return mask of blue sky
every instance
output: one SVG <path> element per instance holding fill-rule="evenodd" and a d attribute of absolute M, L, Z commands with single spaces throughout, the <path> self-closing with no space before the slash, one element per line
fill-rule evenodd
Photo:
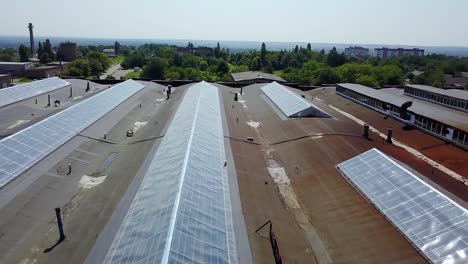
<path fill-rule="evenodd" d="M 468 46 L 468 0 L 321 0 L 230 0 L 76 0 L 19 0 L 9 1 L 3 0 L 0 21 L 0 35 L 27 35 L 27 22 L 34 22 L 36 35 L 49 36 L 116 38 L 145 38 L 266 41 L 294 41 L 323 43 L 403 44 L 412 45 L 437 45 Z"/>

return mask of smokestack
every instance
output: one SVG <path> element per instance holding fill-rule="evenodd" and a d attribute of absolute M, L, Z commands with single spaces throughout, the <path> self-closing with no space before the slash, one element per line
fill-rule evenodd
<path fill-rule="evenodd" d="M 29 28 L 30 40 L 30 51 L 33 58 L 35 55 L 35 47 L 33 31 L 33 24 L 31 23 L 29 23 L 28 28 Z"/>

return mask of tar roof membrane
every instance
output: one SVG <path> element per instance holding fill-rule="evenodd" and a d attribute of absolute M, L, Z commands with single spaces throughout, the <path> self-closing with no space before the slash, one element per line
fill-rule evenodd
<path fill-rule="evenodd" d="M 106 256 L 104 263 L 237 263 L 237 255 L 232 221 L 230 197 L 225 164 L 226 160 L 218 88 L 205 82 L 201 82 L 190 87 L 187 91 L 151 163 Z"/>
<path fill-rule="evenodd" d="M 21 174 L 84 129 L 95 122 L 144 87 L 139 83 L 132 80 L 129 80 L 112 87 L 96 95 L 42 121 L 1 140 L 0 143 L 0 188 Z"/>
<path fill-rule="evenodd" d="M 443 89 L 425 85 L 405 85 L 408 87 L 421 90 L 427 91 L 433 93 L 439 94 L 445 96 L 447 96 L 464 100 L 468 100 L 468 91 L 455 89 Z"/>
<path fill-rule="evenodd" d="M 468 263 L 468 210 L 434 188 L 375 148 L 364 153 L 337 165 L 337 167 L 346 179 L 358 190 L 410 240 L 419 251 L 434 263 L 441 263 L 462 264 Z"/>
<path fill-rule="evenodd" d="M 24 84 L 13 86 L 8 88 L 0 89 L 0 107 L 1 107 L 36 96 L 59 89 L 71 85 L 68 82 L 57 77 L 53 77 L 51 78 L 45 79 Z"/>
<path fill-rule="evenodd" d="M 269 98 L 286 116 L 291 118 L 306 117 L 329 117 L 331 116 L 321 110 L 316 106 L 290 90 L 284 86 L 275 82 L 273 82 L 262 87 L 261 89 Z"/>
<path fill-rule="evenodd" d="M 391 88 L 379 90 L 365 86 L 357 84 L 344 83 L 338 85 L 345 88 L 370 97 L 399 107 L 404 103 L 410 101 L 412 102 L 412 106 L 407 109 L 414 113 L 440 122 L 464 131 L 468 131 L 468 115 L 460 111 L 448 108 L 437 104 L 414 98 L 415 97 L 406 96 L 402 90 Z"/>

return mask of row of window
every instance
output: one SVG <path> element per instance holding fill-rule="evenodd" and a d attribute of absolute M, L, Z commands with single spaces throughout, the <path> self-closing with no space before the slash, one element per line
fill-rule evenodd
<path fill-rule="evenodd" d="M 468 146 L 468 133 L 455 129 L 453 135 L 452 140 L 462 145 L 467 146 Z"/>
<path fill-rule="evenodd" d="M 468 111 L 468 101 L 451 97 L 438 94 L 423 90 L 413 88 L 409 87 L 405 87 L 404 92 L 407 94 L 411 95 L 431 101 L 449 106 L 459 109 L 463 110 Z"/>
<path fill-rule="evenodd" d="M 432 119 L 417 115 L 415 115 L 414 125 L 423 129 L 431 132 L 453 141 L 465 146 L 468 146 L 468 133 L 455 129 L 452 138 L 447 138 L 448 130 L 448 126 L 441 123 Z M 389 104 L 382 103 L 381 101 L 363 95 L 355 92 L 351 90 L 338 86 L 336 89 L 337 92 L 352 98 L 366 105 L 371 106 L 377 109 L 385 111 L 390 111 L 393 115 L 398 116 L 400 115 L 400 108 L 396 106 Z"/>

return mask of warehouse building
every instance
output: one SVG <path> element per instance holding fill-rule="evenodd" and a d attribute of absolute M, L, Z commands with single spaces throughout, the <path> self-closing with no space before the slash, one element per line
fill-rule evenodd
<path fill-rule="evenodd" d="M 397 119 L 408 125 L 413 126 L 417 128 L 463 148 L 468 150 L 468 117 L 466 114 L 434 104 L 407 97 L 395 90 L 386 89 L 378 90 L 357 84 L 343 83 L 345 84 L 337 84 L 336 93 L 340 95 Z"/>
<path fill-rule="evenodd" d="M 21 76 L 24 72 L 26 70 L 32 67 L 34 65 L 30 62 L 0 62 L 0 74 L 10 74 L 14 76 Z"/>
<path fill-rule="evenodd" d="M 37 67 L 31 68 L 26 70 L 24 75 L 28 78 L 33 79 L 41 79 L 48 78 L 56 76 L 60 74 L 62 70 L 60 66 L 39 66 L 41 67 Z"/>
<path fill-rule="evenodd" d="M 414 97 L 428 101 L 448 107 L 459 110 L 463 111 L 468 112 L 468 91 L 461 90 L 451 89 L 446 90 L 429 86 L 423 85 L 406 85 L 404 91 L 406 95 Z"/>

